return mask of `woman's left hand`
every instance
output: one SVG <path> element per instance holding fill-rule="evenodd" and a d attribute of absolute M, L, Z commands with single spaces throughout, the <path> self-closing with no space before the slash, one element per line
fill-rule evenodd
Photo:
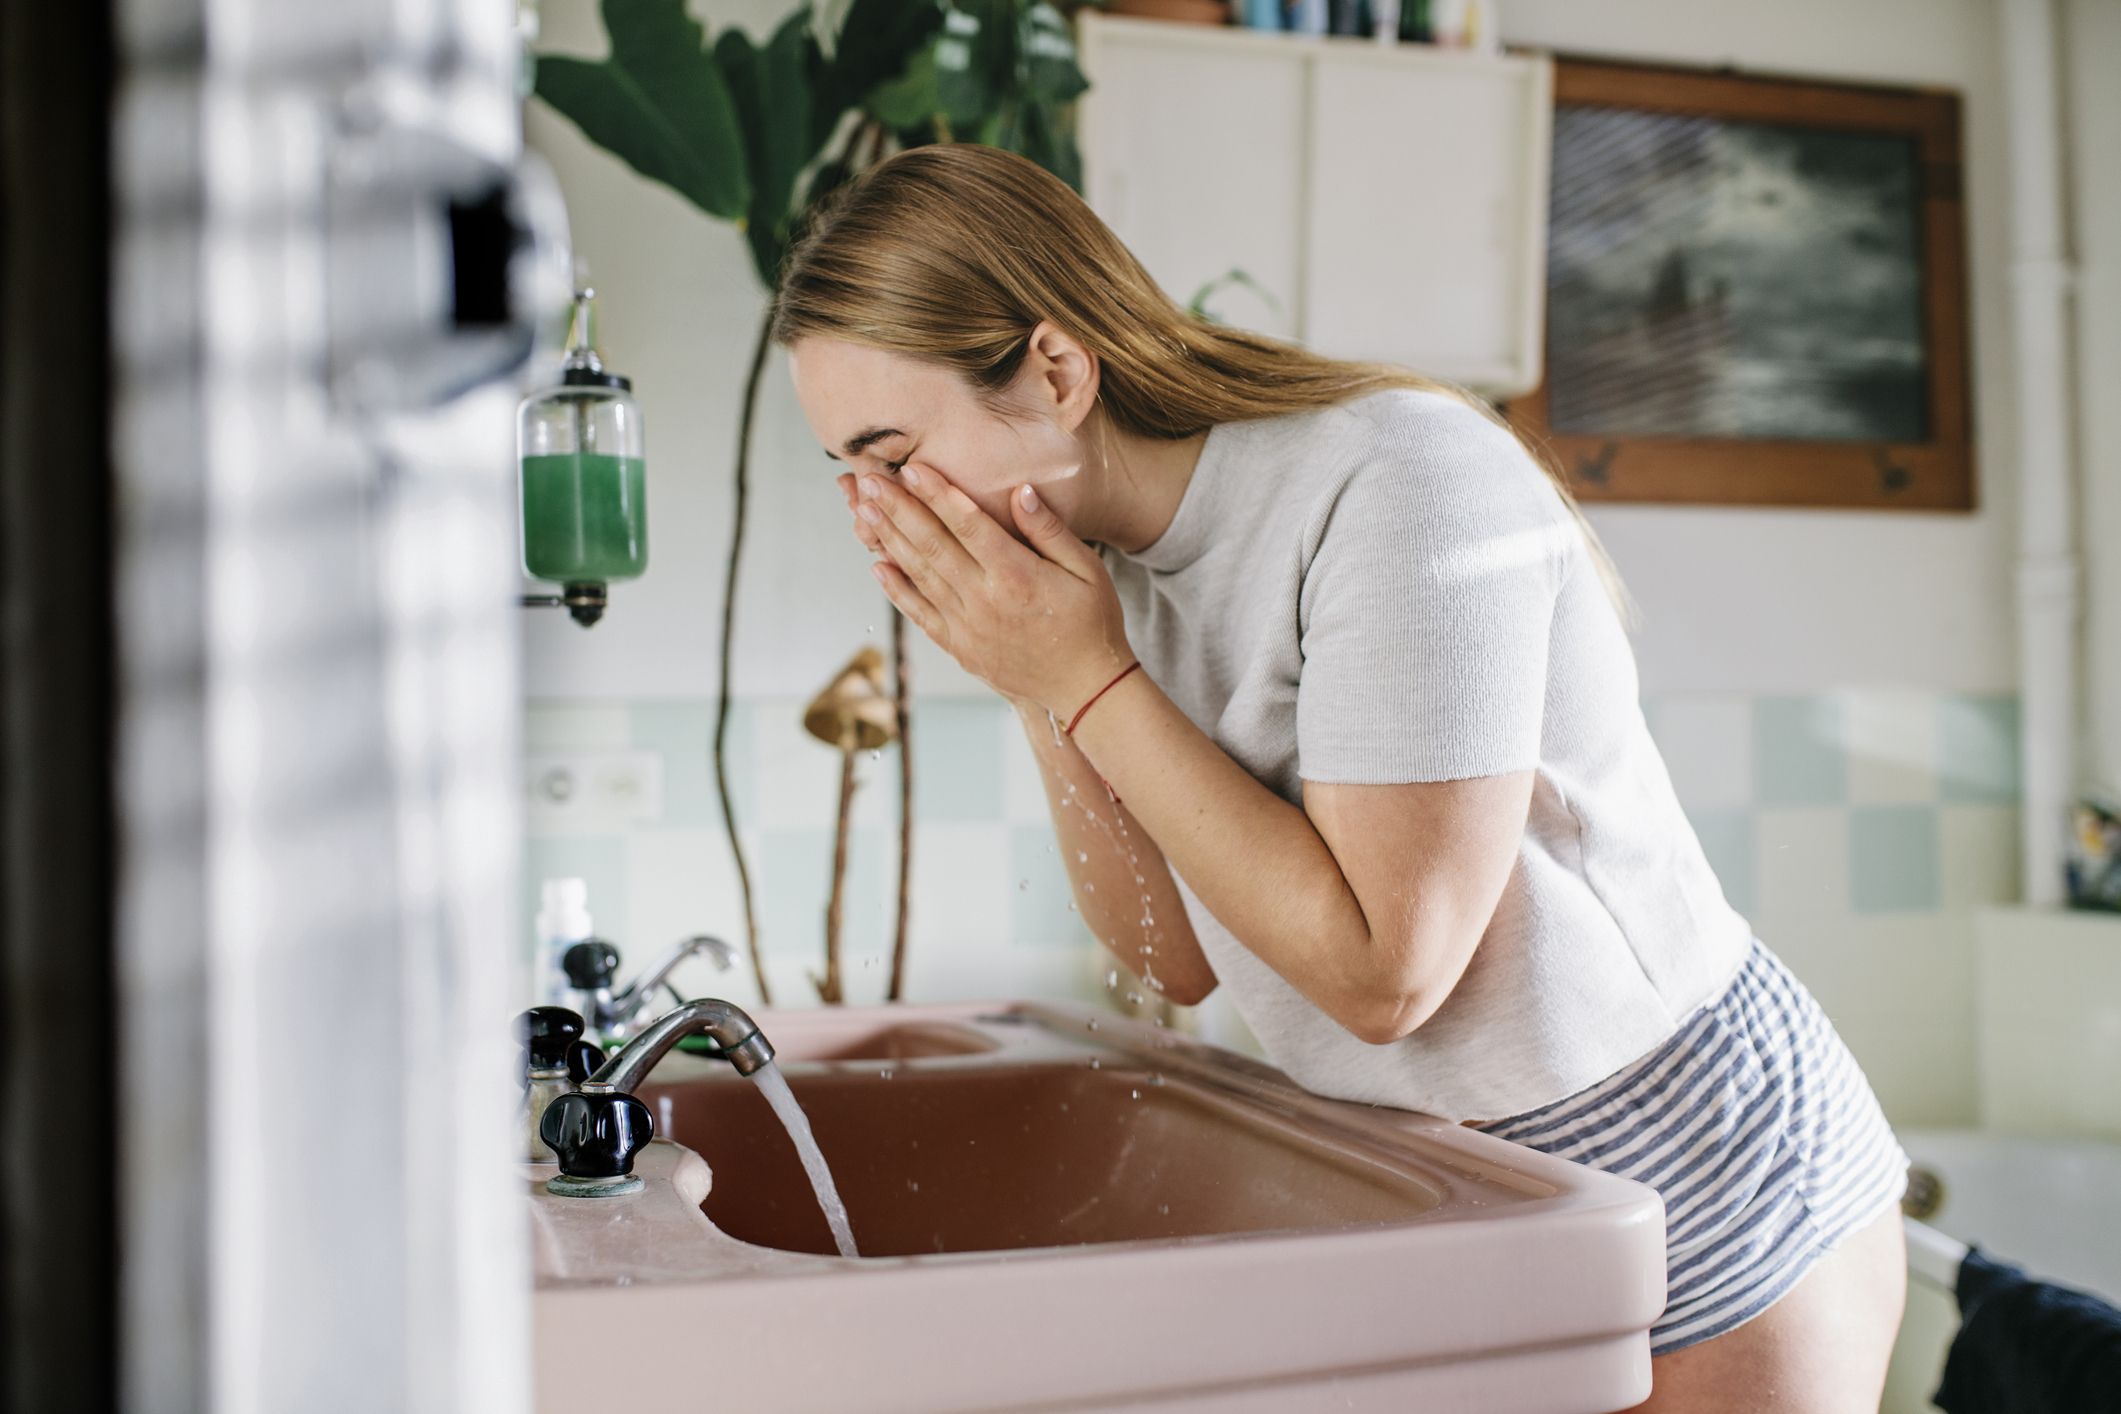
<path fill-rule="evenodd" d="M 967 670 L 1006 697 L 1034 702 L 1064 721 L 1133 659 L 1117 594 L 1102 560 L 1026 485 L 1010 494 L 1010 513 L 1031 548 L 1015 539 L 963 492 L 926 464 L 907 464 L 896 482 L 875 473 L 858 473 L 854 507 L 876 512 L 862 527 L 884 556 L 871 566 L 892 603 Z"/>

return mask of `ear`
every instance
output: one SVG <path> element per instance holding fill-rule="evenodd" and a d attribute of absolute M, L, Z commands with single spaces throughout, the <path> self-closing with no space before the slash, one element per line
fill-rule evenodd
<path fill-rule="evenodd" d="M 1096 404 L 1102 368 L 1096 354 L 1075 337 L 1049 320 L 1041 320 L 1028 336 L 1026 357 L 1036 374 L 1041 402 L 1048 400 L 1063 430 L 1074 431 Z"/>

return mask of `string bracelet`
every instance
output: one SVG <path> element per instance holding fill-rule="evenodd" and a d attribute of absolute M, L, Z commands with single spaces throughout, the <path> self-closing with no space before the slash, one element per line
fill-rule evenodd
<path fill-rule="evenodd" d="M 1122 679 L 1142 665 L 1137 659 L 1102 687 L 1079 709 L 1064 730 L 1071 738 L 1076 727 L 1093 704 Z M 1123 803 L 1108 781 L 1100 773 L 1099 778 L 1113 804 Z"/>

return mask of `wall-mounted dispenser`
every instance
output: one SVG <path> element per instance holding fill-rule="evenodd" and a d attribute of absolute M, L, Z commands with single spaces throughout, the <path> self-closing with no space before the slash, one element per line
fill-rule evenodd
<path fill-rule="evenodd" d="M 563 586 L 560 594 L 523 595 L 523 605 L 565 607 L 585 628 L 597 622 L 605 610 L 609 583 L 640 577 L 647 565 L 643 426 L 629 379 L 606 369 L 596 348 L 593 329 L 593 289 L 577 291 L 559 385 L 531 394 L 520 405 L 518 427 L 524 568 L 531 577 Z"/>

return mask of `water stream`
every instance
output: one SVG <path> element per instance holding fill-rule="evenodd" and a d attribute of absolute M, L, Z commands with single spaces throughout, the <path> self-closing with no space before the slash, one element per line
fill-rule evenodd
<path fill-rule="evenodd" d="M 767 1099 L 796 1146 L 811 1184 L 826 1217 L 839 1253 L 844 1258 L 858 1255 L 845 1208 L 838 1195 L 825 1160 L 815 1141 L 807 1119 L 775 1062 L 769 1060 L 750 1076 Z"/>

